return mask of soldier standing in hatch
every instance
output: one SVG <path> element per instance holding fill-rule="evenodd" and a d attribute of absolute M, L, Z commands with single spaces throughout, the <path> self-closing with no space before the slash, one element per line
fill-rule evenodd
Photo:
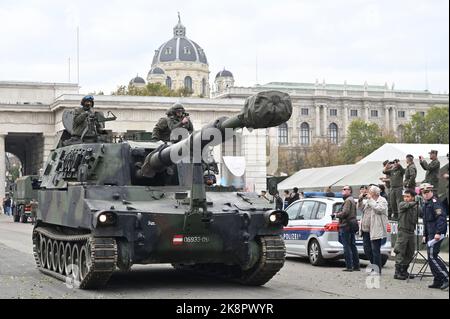
<path fill-rule="evenodd" d="M 74 110 L 73 124 L 72 131 L 73 131 L 72 135 L 81 139 L 88 138 L 96 140 L 98 134 L 103 132 L 103 127 L 99 120 L 101 118 L 105 118 L 101 112 L 95 112 L 91 109 L 94 107 L 94 97 L 91 95 L 86 95 L 81 101 L 81 105 Z M 92 121 L 92 125 L 89 125 L 89 121 Z"/>
<path fill-rule="evenodd" d="M 396 159 L 391 164 L 390 168 L 384 170 L 383 173 L 389 176 L 390 180 L 390 186 L 391 188 L 389 197 L 391 205 L 391 211 L 392 215 L 388 216 L 389 219 L 398 220 L 398 207 L 399 203 L 403 200 L 402 196 L 403 186 L 403 178 L 405 170 L 401 165 L 398 159 Z"/>
<path fill-rule="evenodd" d="M 415 243 L 416 239 L 415 230 L 418 218 L 418 209 L 419 201 L 415 201 L 415 191 L 408 189 L 404 191 L 403 196 L 404 201 L 399 204 L 398 233 L 398 236 L 395 244 L 394 251 L 396 253 L 395 262 L 395 272 L 394 279 L 404 280 L 409 277 L 407 270 L 415 252 Z"/>
<path fill-rule="evenodd" d="M 423 169 L 426 170 L 425 181 L 424 179 L 423 183 L 428 183 L 432 185 L 433 185 L 433 192 L 435 197 L 438 197 L 439 175 L 440 167 L 440 163 L 438 159 L 437 158 L 438 151 L 436 150 L 431 150 L 429 153 L 431 162 L 429 164 L 425 161 L 423 156 L 419 156 L 420 164 Z"/>
<path fill-rule="evenodd" d="M 193 131 L 193 125 L 184 109 L 183 105 L 179 103 L 176 103 L 166 112 L 167 116 L 159 119 L 153 130 L 152 139 L 167 142 L 171 140 L 171 137 L 170 137 L 172 130 L 179 128 L 183 128 L 187 130 L 190 135 Z"/>
<path fill-rule="evenodd" d="M 409 154 L 406 156 L 406 160 L 407 166 L 405 170 L 405 174 L 404 187 L 406 189 L 408 189 L 414 192 L 415 191 L 416 183 L 417 170 L 413 160 L 414 159 L 413 155 Z"/>

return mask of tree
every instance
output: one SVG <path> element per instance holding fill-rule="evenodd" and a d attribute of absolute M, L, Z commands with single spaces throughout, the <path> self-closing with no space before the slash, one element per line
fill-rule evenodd
<path fill-rule="evenodd" d="M 322 167 L 338 165 L 344 164 L 343 159 L 339 151 L 338 145 L 331 143 L 328 139 L 324 141 L 318 141 L 312 144 L 312 145 L 308 150 L 305 155 L 304 168 L 318 167 Z"/>
<path fill-rule="evenodd" d="M 160 83 L 149 83 L 143 87 L 137 87 L 133 85 L 129 85 L 127 86 L 123 85 L 119 86 L 115 92 L 112 92 L 112 95 L 122 95 L 143 96 L 161 96 L 176 97 L 180 97 L 184 96 L 184 97 L 192 95 L 192 92 L 185 88 L 181 88 L 174 91 L 168 88 L 167 86 Z"/>
<path fill-rule="evenodd" d="M 345 163 L 353 163 L 369 154 L 386 143 L 392 142 L 396 142 L 395 136 L 389 135 L 384 135 L 376 123 L 368 123 L 362 120 L 353 120 L 348 128 L 346 140 L 341 149 L 340 153 Z"/>
<path fill-rule="evenodd" d="M 449 144 L 449 109 L 446 107 L 441 107 L 433 106 L 424 116 L 417 113 L 412 116 L 411 121 L 404 126 L 404 139 L 406 143 L 440 144 Z"/>

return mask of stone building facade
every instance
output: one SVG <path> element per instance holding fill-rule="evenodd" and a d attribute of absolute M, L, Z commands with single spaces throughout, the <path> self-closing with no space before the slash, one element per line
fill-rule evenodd
<path fill-rule="evenodd" d="M 56 133 L 63 129 L 62 116 L 64 110 L 78 107 L 83 95 L 78 94 L 79 87 L 75 84 L 52 83 L 14 82 L 0 82 L 0 198 L 3 198 L 5 189 L 5 153 L 9 152 L 17 156 L 21 160 L 24 175 L 37 174 L 54 146 Z M 121 96 L 95 95 L 95 110 L 106 112 L 111 111 L 117 116 L 117 120 L 112 122 L 106 122 L 106 129 L 110 130 L 115 136 L 121 136 L 138 131 L 152 132 L 154 126 L 160 117 L 164 117 L 166 110 L 176 102 L 181 102 L 189 113 L 195 130 L 219 117 L 225 116 L 229 117 L 238 114 L 244 104 L 244 99 L 173 98 L 168 97 Z M 245 185 L 248 190 L 259 191 L 266 188 L 266 130 L 254 130 L 250 132 L 245 129 L 236 134 L 236 146 L 226 152 L 222 146 L 215 147 L 213 151 L 214 158 L 220 162 L 223 155 L 244 156 L 246 165 L 245 176 Z"/>
<path fill-rule="evenodd" d="M 245 98 L 251 95 L 264 90 L 279 90 L 290 94 L 293 104 L 293 115 L 289 121 L 278 128 L 278 143 L 281 148 L 297 147 L 308 148 L 315 142 L 321 140 L 327 140 L 334 144 L 340 144 L 345 140 L 347 129 L 352 121 L 358 119 L 377 124 L 384 132 L 393 134 L 402 142 L 403 126 L 410 121 L 412 116 L 417 113 L 424 115 L 433 106 L 443 106 L 449 108 L 449 94 L 436 94 L 426 91 L 397 90 L 392 86 L 361 85 L 314 83 L 290 83 L 272 82 L 267 84 L 250 87 L 229 87 L 213 93 L 213 98 Z"/>

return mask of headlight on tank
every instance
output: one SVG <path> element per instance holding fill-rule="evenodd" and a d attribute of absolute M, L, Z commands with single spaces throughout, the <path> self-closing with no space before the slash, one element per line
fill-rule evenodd
<path fill-rule="evenodd" d="M 117 216 L 114 212 L 104 211 L 99 211 L 101 212 L 97 212 L 94 216 L 94 226 L 97 227 L 106 226 L 110 226 L 115 225 L 117 220 Z"/>
<path fill-rule="evenodd" d="M 272 210 L 265 213 L 265 218 L 268 225 L 281 225 L 286 226 L 288 223 L 288 216 L 286 212 L 281 210 Z"/>

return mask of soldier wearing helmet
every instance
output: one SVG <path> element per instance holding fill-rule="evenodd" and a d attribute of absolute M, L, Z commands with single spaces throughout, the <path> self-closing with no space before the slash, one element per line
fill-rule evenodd
<path fill-rule="evenodd" d="M 96 140 L 99 134 L 103 133 L 104 129 L 104 125 L 102 119 L 104 120 L 104 116 L 102 112 L 94 112 L 92 109 L 94 105 L 94 97 L 91 95 L 86 95 L 81 101 L 80 106 L 75 109 L 73 113 L 73 120 L 72 135 L 83 140 Z"/>
<path fill-rule="evenodd" d="M 155 140 L 160 140 L 166 142 L 171 141 L 171 134 L 173 130 L 178 129 L 185 129 L 188 134 L 192 133 L 194 129 L 192 123 L 189 118 L 189 114 L 185 112 L 183 105 L 179 103 L 175 103 L 166 113 L 167 116 L 159 119 L 153 130 L 152 138 Z M 172 141 L 180 139 L 172 138 Z"/>

